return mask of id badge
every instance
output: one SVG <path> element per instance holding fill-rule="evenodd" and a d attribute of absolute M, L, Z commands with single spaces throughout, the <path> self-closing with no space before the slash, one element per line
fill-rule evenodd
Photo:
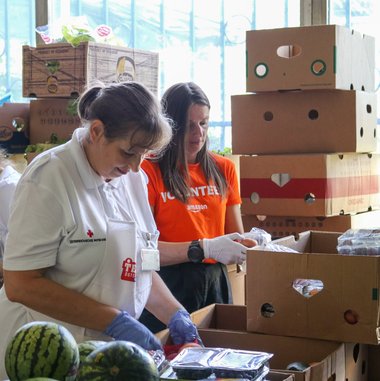
<path fill-rule="evenodd" d="M 160 261 L 159 250 L 151 248 L 145 248 L 141 250 L 142 266 L 142 270 L 145 271 L 156 271 L 160 270 Z"/>

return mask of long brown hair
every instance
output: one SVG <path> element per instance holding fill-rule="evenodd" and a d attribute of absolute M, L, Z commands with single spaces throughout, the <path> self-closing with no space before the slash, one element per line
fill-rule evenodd
<path fill-rule="evenodd" d="M 201 88 L 193 82 L 185 82 L 176 84 L 167 89 L 162 98 L 161 103 L 166 116 L 172 120 L 173 136 L 169 149 L 158 160 L 160 169 L 166 188 L 179 200 L 186 203 L 191 195 L 189 180 L 189 174 L 187 162 L 185 155 L 185 136 L 187 131 L 188 121 L 187 123 L 189 107 L 195 104 L 200 105 L 204 105 L 210 108 L 210 103 L 208 98 Z M 217 188 L 219 193 L 224 197 L 227 191 L 227 183 L 225 178 L 216 163 L 215 159 L 208 149 L 209 141 L 207 136 L 206 143 L 198 153 L 196 157 L 196 162 L 200 164 L 206 178 L 208 184 L 213 183 Z"/>

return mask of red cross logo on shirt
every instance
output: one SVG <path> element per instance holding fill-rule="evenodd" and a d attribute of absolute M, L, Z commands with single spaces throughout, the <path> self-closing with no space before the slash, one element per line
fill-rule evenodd
<path fill-rule="evenodd" d="M 92 230 L 89 229 L 87 232 L 87 236 L 91 238 L 93 237 L 94 233 L 93 234 Z"/>

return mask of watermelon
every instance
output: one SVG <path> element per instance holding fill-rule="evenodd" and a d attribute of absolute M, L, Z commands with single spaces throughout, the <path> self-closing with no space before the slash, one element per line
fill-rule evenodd
<path fill-rule="evenodd" d="M 7 346 L 4 360 L 6 371 L 10 381 L 21 381 L 30 378 L 36 378 L 40 377 L 51 378 L 60 381 L 68 381 L 75 380 L 79 365 L 79 352 L 77 344 L 71 333 L 64 326 L 51 322 L 36 321 L 24 325 L 18 329 L 12 339 Z"/>
<path fill-rule="evenodd" d="M 95 350 L 89 355 L 86 358 L 79 368 L 78 381 L 159 381 L 159 375 L 157 367 L 152 357 L 142 348 L 136 344 L 126 341 L 116 340 L 103 345 Z"/>
<path fill-rule="evenodd" d="M 103 345 L 107 343 L 106 341 L 96 340 L 88 340 L 78 344 L 78 347 L 80 359 L 80 363 L 82 363 L 87 356 L 96 349 Z"/>

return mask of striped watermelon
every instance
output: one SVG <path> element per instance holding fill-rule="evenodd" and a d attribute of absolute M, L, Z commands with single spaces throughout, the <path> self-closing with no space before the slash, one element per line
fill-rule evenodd
<path fill-rule="evenodd" d="M 60 381 L 68 381 L 75 380 L 79 365 L 79 353 L 76 341 L 70 332 L 64 326 L 51 322 L 45 322 L 37 321 L 26 324 L 16 331 L 14 336 L 6 348 L 5 361 L 5 368 L 10 381 L 21 381 L 30 378 L 42 377 L 54 379 Z"/>
<path fill-rule="evenodd" d="M 103 345 L 107 343 L 106 341 L 96 340 L 88 340 L 78 344 L 78 347 L 80 359 L 80 363 L 82 363 L 86 357 L 96 349 Z"/>
<path fill-rule="evenodd" d="M 95 350 L 86 358 L 79 368 L 78 381 L 159 381 L 159 375 L 157 367 L 152 357 L 141 347 L 133 343 L 126 341 L 111 341 Z"/>

